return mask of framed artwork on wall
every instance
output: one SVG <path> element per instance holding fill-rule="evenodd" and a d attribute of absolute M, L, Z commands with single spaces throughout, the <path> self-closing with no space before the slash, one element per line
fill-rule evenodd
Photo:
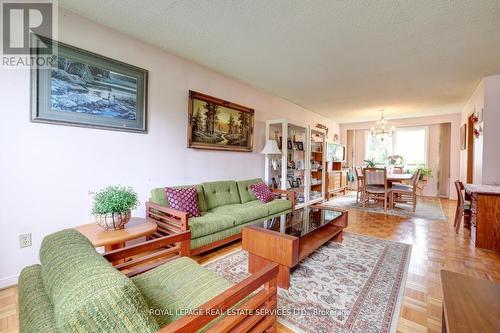
<path fill-rule="evenodd" d="M 189 91 L 188 144 L 188 148 L 208 149 L 249 152 L 253 151 L 254 113 L 253 109 L 220 99 L 193 91 Z"/>
<path fill-rule="evenodd" d="M 32 92 L 31 113 L 31 121 L 36 122 L 127 131 L 143 133 L 147 132 L 147 71 L 106 57 L 40 36 L 33 35 L 31 39 L 32 45 L 56 45 L 58 51 L 53 57 L 52 67 L 43 68 L 31 67 L 31 88 Z M 35 50 L 42 50 L 38 46 Z"/>
<path fill-rule="evenodd" d="M 467 125 L 465 124 L 463 124 L 460 129 L 460 146 L 461 150 L 465 150 L 466 149 L 466 145 Z"/>

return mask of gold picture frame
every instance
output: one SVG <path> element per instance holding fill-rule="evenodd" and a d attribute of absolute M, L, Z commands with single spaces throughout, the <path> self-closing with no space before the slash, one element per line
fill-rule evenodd
<path fill-rule="evenodd" d="M 188 148 L 232 151 L 249 152 L 253 152 L 254 113 L 254 109 L 243 106 L 214 97 L 193 91 L 189 91 L 188 143 Z"/>

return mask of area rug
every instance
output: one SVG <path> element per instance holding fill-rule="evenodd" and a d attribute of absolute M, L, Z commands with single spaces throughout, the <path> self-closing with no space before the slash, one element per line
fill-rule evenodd
<path fill-rule="evenodd" d="M 393 209 L 388 209 L 384 211 L 382 203 L 376 203 L 372 201 L 364 207 L 363 207 L 361 202 L 356 203 L 356 192 L 351 192 L 343 196 L 339 196 L 328 201 L 325 204 L 341 208 L 350 209 L 348 208 L 371 212 L 392 215 L 403 217 L 414 217 L 423 218 L 431 220 L 446 221 L 446 218 L 442 208 L 441 203 L 439 198 L 425 197 L 417 197 L 417 204 L 415 214 L 413 211 L 413 207 L 411 204 L 397 203 Z"/>
<path fill-rule="evenodd" d="M 329 242 L 305 259 L 292 271 L 289 290 L 278 288 L 278 321 L 297 332 L 375 332 L 383 333 L 396 331 L 403 292 L 410 260 L 411 245 L 349 233 L 345 233 L 343 243 Z M 240 250 L 204 265 L 209 269 L 234 283 L 238 283 L 249 275 L 247 269 L 247 252 Z"/>

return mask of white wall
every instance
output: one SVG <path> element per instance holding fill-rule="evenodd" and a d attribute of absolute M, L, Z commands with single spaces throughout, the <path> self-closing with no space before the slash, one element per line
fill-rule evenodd
<path fill-rule="evenodd" d="M 481 81 L 462 111 L 461 118 L 461 126 L 467 123 L 469 116 L 477 110 L 478 112 L 484 109 L 484 103 L 485 91 L 484 80 Z M 474 161 L 473 183 L 478 183 L 479 185 L 482 181 L 482 153 L 483 141 L 481 136 L 480 138 L 474 139 Z M 466 183 L 467 177 L 467 150 L 460 150 L 460 180 Z"/>
<path fill-rule="evenodd" d="M 483 115 L 483 160 L 482 183 L 486 184 L 493 184 L 500 185 L 500 75 L 485 77 L 485 112 Z"/>
<path fill-rule="evenodd" d="M 500 75 L 484 77 L 464 108 L 461 117 L 461 125 L 466 124 L 469 116 L 473 113 L 483 111 L 483 133 L 478 138 L 474 138 L 473 182 L 479 184 L 493 184 L 500 185 L 500 150 L 499 146 L 500 140 Z M 467 178 L 467 150 L 462 150 L 460 156 L 461 162 L 460 175 L 460 179 L 465 182 Z"/>
<path fill-rule="evenodd" d="M 29 123 L 29 72 L 24 70 L 0 70 L 0 111 L 3 120 L 0 124 L 0 231 L 0 288 L 16 282 L 18 273 L 24 266 L 37 262 L 40 242 L 46 234 L 91 221 L 89 191 L 97 190 L 110 184 L 125 184 L 133 186 L 138 193 L 142 203 L 147 200 L 150 189 L 157 186 L 198 183 L 204 181 L 228 179 L 242 179 L 263 176 L 264 157 L 258 153 L 263 148 L 265 119 L 285 118 L 311 124 L 322 123 L 330 127 L 330 137 L 339 132 L 338 125 L 332 121 L 275 96 L 263 92 L 117 32 L 61 9 L 59 21 L 59 40 L 68 44 L 147 69 L 149 73 L 148 102 L 149 134 L 140 134 L 33 123 Z M 187 150 L 187 102 L 190 89 L 254 108 L 256 120 L 254 152 L 250 153 Z M 20 249 L 18 234 L 33 233 L 33 247 Z M 143 217 L 144 211 L 142 206 L 135 214 Z"/>
<path fill-rule="evenodd" d="M 397 119 L 392 119 L 388 120 L 390 126 L 400 127 L 413 126 L 429 126 L 428 161 L 429 166 L 433 171 L 434 177 L 430 178 L 427 185 L 424 190 L 424 195 L 431 196 L 437 196 L 437 176 L 439 161 L 439 124 L 444 123 L 451 123 L 450 144 L 450 182 L 448 194 L 451 199 L 456 199 L 456 192 L 454 188 L 454 180 L 459 178 L 460 174 L 460 156 L 459 137 L 460 113 L 438 116 Z M 340 124 L 340 142 L 345 143 L 347 130 L 356 130 L 355 139 L 355 162 L 358 166 L 364 164 L 363 160 L 365 155 L 365 147 L 364 131 L 369 129 L 374 126 L 374 122 L 360 122 L 356 123 L 348 123 Z"/>

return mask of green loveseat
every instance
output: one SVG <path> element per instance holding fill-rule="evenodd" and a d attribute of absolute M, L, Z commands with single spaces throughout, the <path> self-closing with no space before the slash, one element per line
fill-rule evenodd
<path fill-rule="evenodd" d="M 178 188 L 187 187 L 195 187 L 198 195 L 198 203 L 202 216 L 192 218 L 188 218 L 186 213 L 169 208 L 164 187 L 152 189 L 150 200 L 146 204 L 146 211 L 147 217 L 156 220 L 158 225 L 158 230 L 153 236 L 159 237 L 181 231 L 190 230 L 192 237 L 186 255 L 195 255 L 235 240 L 240 238 L 243 227 L 254 224 L 291 212 L 294 208 L 295 196 L 293 191 L 273 190 L 278 198 L 268 203 L 263 203 L 258 200 L 248 187 L 263 180 L 259 179 L 251 179 L 236 181 L 231 180 L 225 181 L 207 182 L 196 185 L 177 186 Z"/>
<path fill-rule="evenodd" d="M 248 320 L 269 328 L 274 328 L 276 318 L 257 318 L 252 314 L 241 317 L 222 315 L 228 308 L 233 307 L 256 309 L 262 307 L 272 310 L 276 308 L 276 276 L 279 268 L 275 265 L 268 267 L 235 285 L 201 266 L 190 258 L 178 256 L 179 242 L 189 242 L 189 232 L 156 239 L 101 255 L 84 236 L 74 229 L 68 229 L 46 236 L 42 243 L 40 251 L 40 264 L 24 268 L 19 279 L 19 308 L 21 332 L 38 333 L 63 332 L 142 332 L 193 332 L 210 328 L 215 332 L 221 331 L 220 327 L 234 327 Z M 131 256 L 135 258 L 113 268 L 110 262 Z M 159 250 L 158 253 L 169 253 L 165 257 L 155 256 L 155 262 L 151 262 L 151 250 Z M 256 295 L 250 295 L 261 286 L 265 286 Z M 191 315 L 185 315 L 186 311 L 195 310 Z M 147 251 L 147 255 L 140 257 L 136 256 Z"/>

